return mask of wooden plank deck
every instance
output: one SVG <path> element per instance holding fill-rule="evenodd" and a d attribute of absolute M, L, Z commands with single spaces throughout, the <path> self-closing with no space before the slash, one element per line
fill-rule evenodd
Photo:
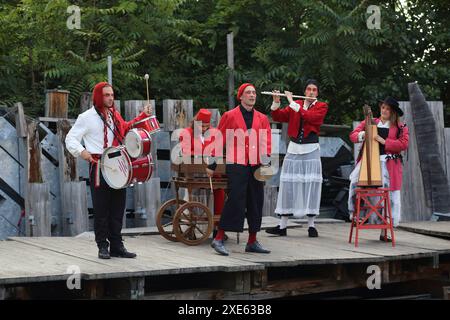
<path fill-rule="evenodd" d="M 128 236 L 124 237 L 126 248 L 139 254 L 136 259 L 119 259 L 101 260 L 97 258 L 97 249 L 94 239 L 89 236 L 73 237 L 16 237 L 6 241 L 0 241 L 0 287 L 52 281 L 64 281 L 68 278 L 67 270 L 68 266 L 79 266 L 81 273 L 81 279 L 88 281 L 111 279 L 123 279 L 168 276 L 186 276 L 198 274 L 219 274 L 225 277 L 232 275 L 254 278 L 255 273 L 267 279 L 268 269 L 316 266 L 326 268 L 347 265 L 377 264 L 382 265 L 387 263 L 416 260 L 430 261 L 429 266 L 436 268 L 442 255 L 446 255 L 445 262 L 450 261 L 450 241 L 401 230 L 396 230 L 397 247 L 378 241 L 380 230 L 363 230 L 360 235 L 360 244 L 358 248 L 348 242 L 350 223 L 330 223 L 318 224 L 319 238 L 309 238 L 306 230 L 293 221 L 286 237 L 277 237 L 261 232 L 258 240 L 273 253 L 267 254 L 244 253 L 247 233 L 241 234 L 241 242 L 237 244 L 235 233 L 230 233 L 226 244 L 231 256 L 225 257 L 216 254 L 210 246 L 209 241 L 197 246 L 187 246 L 181 243 L 168 241 L 159 235 L 146 235 Z M 259 297 L 268 298 L 270 293 L 266 292 Z M 264 223 L 272 225 L 273 221 L 268 218 Z M 278 292 L 280 296 L 287 294 Z M 352 282 L 349 286 L 357 284 Z"/>
<path fill-rule="evenodd" d="M 408 231 L 415 233 L 447 238 L 450 238 L 450 221 L 424 221 L 420 222 L 416 222 L 404 223 L 400 224 L 399 228 Z"/>
<path fill-rule="evenodd" d="M 152 227 L 127 228 L 122 229 L 122 235 L 126 236 L 149 235 L 159 235 L 156 225 Z M 275 226 L 279 223 L 279 219 L 271 216 L 267 216 L 263 218 L 261 229 L 266 229 Z M 307 219 L 289 219 L 287 227 L 290 228 L 297 227 L 301 227 L 301 225 L 307 224 Z M 327 223 L 325 224 L 334 223 L 345 223 L 341 220 L 324 218 L 322 219 L 320 218 L 316 220 L 316 224 L 320 224 Z M 80 237 L 89 237 L 93 238 L 93 232 L 85 232 L 77 236 Z M 246 231 L 248 227 L 245 221 L 244 228 Z"/>

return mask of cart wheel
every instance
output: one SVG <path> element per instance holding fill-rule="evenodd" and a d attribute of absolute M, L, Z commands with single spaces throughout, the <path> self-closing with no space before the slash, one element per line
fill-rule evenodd
<path fill-rule="evenodd" d="M 180 241 L 188 245 L 198 245 L 207 239 L 210 235 L 213 229 L 213 217 L 208 207 L 199 202 L 188 202 L 180 207 L 176 212 L 173 222 L 174 233 L 178 241 Z"/>
<path fill-rule="evenodd" d="M 173 231 L 173 219 L 178 208 L 187 202 L 184 200 L 178 200 L 178 206 L 176 199 L 172 199 L 165 202 L 160 208 L 157 214 L 156 221 L 156 225 L 160 234 L 166 239 L 174 242 L 178 241 Z"/>

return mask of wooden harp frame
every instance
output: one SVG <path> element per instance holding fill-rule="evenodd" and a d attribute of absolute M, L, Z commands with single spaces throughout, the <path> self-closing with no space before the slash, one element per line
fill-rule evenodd
<path fill-rule="evenodd" d="M 374 138 L 378 133 L 377 126 L 373 119 L 371 107 L 365 104 L 363 108 L 365 117 L 365 140 L 363 144 L 362 151 L 361 169 L 360 172 L 357 187 L 381 187 L 382 185 L 381 165 L 380 158 L 380 152 L 379 143 Z"/>

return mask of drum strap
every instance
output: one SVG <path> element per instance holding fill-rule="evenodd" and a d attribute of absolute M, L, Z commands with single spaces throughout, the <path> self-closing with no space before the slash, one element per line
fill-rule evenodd
<path fill-rule="evenodd" d="M 90 175 L 91 177 L 92 171 L 93 170 L 95 170 L 94 183 L 94 187 L 96 188 L 100 187 L 100 167 L 99 162 L 101 158 L 101 155 L 99 154 L 91 154 L 91 155 L 95 161 L 91 164 L 91 168 Z"/>
<path fill-rule="evenodd" d="M 118 128 L 118 124 L 115 118 L 114 113 L 115 112 L 108 111 L 110 112 L 115 126 L 115 130 L 112 129 L 109 125 L 102 113 L 96 108 L 95 109 L 96 111 L 102 120 L 104 124 L 105 128 L 107 128 L 112 132 L 114 136 L 120 144 L 123 144 L 123 136 L 122 136 L 117 128 Z"/>

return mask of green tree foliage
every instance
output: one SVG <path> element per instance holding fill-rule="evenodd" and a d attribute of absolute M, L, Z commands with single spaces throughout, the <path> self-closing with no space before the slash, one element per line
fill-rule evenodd
<path fill-rule="evenodd" d="M 227 80 L 226 33 L 234 32 L 235 66 L 234 74 L 237 87 L 240 82 L 252 82 L 261 90 L 290 90 L 301 95 L 306 78 L 317 78 L 321 84 L 321 99 L 328 101 L 331 107 L 326 122 L 350 124 L 353 119 L 361 118 L 361 107 L 365 102 L 375 106 L 378 100 L 390 95 L 402 100 L 408 100 L 407 82 L 418 81 L 429 100 L 443 100 L 447 107 L 450 101 L 449 74 L 450 48 L 448 2 L 444 0 L 421 1 L 417 0 L 393 1 L 317 0 L 143 0 L 139 1 L 117 0 L 68 1 L 64 0 L 42 1 L 23 0 L 19 1 L 2 1 L 0 7 L 0 100 L 8 105 L 20 100 L 26 105 L 27 113 L 34 115 L 43 114 L 44 90 L 60 86 L 71 91 L 70 104 L 72 115 L 77 112 L 81 92 L 90 91 L 97 81 L 106 80 L 106 56 L 113 55 L 113 81 L 119 100 L 143 99 L 145 95 L 144 73 L 150 73 L 150 94 L 159 101 L 166 98 L 194 99 L 194 106 L 227 109 Z M 81 30 L 70 30 L 66 28 L 67 8 L 71 3 L 81 7 Z M 381 29 L 368 29 L 366 23 L 369 16 L 367 7 L 374 4 L 381 8 Z M 258 101 L 259 108 L 267 112 L 271 97 L 259 96 Z M 450 112 L 446 111 L 446 121 L 450 120 Z"/>

